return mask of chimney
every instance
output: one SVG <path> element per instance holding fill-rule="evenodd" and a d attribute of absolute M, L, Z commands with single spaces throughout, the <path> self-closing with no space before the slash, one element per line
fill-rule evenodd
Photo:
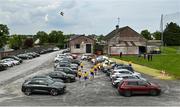
<path fill-rule="evenodd" d="M 116 30 L 120 29 L 119 28 L 119 25 L 116 25 Z"/>

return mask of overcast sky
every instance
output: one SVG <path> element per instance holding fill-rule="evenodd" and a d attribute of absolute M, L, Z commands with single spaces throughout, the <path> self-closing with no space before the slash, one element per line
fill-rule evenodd
<path fill-rule="evenodd" d="M 108 33 L 113 30 L 118 22 L 117 18 L 120 17 L 120 27 L 129 26 L 135 30 L 139 32 L 144 29 L 147 29 L 153 32 L 160 29 L 160 20 L 161 14 L 171 14 L 173 15 L 167 16 L 167 21 L 173 20 L 178 21 L 180 20 L 180 15 L 174 14 L 173 13 L 180 12 L 180 0 L 0 0 L 0 23 L 8 25 L 11 34 L 34 34 L 38 31 L 45 31 L 49 33 L 52 30 L 61 30 L 67 34 L 73 33 L 78 34 L 102 34 L 106 35 Z M 64 16 L 58 15 L 62 11 L 64 12 Z"/>

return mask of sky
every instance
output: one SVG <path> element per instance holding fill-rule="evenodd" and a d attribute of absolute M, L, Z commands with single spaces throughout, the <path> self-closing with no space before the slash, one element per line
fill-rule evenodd
<path fill-rule="evenodd" d="M 180 24 L 180 0 L 0 0 L 0 24 L 4 24 L 8 25 L 11 34 L 35 34 L 39 31 L 45 31 L 48 33 L 52 30 L 60 30 L 67 34 L 95 34 L 99 35 L 101 34 L 105 35 L 112 31 L 118 23 L 118 17 L 120 18 L 119 27 L 129 26 L 138 32 L 143 31 L 141 30 L 147 29 L 152 32 L 160 29 L 160 24 L 161 14 L 164 14 L 164 21 L 168 22 L 171 21 L 175 21 Z M 60 16 L 60 12 L 64 12 L 64 16 Z"/>

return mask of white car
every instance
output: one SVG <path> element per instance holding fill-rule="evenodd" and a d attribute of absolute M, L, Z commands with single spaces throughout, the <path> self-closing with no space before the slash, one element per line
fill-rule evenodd
<path fill-rule="evenodd" d="M 1 61 L 1 62 L 9 67 L 11 67 L 15 65 L 12 61 L 9 61 L 5 59 L 4 59 L 2 60 Z"/>
<path fill-rule="evenodd" d="M 81 60 L 87 60 L 88 59 L 88 55 L 87 54 L 83 54 L 81 57 Z"/>
<path fill-rule="evenodd" d="M 14 59 L 10 58 L 7 58 L 3 60 L 11 62 L 15 65 L 19 65 L 20 63 L 20 62 Z"/>
<path fill-rule="evenodd" d="M 110 75 L 110 79 L 117 78 L 117 77 L 122 75 L 125 74 L 131 74 L 132 75 L 141 77 L 141 74 L 137 72 L 133 72 L 126 69 L 117 69 L 119 70 L 114 70 L 112 74 Z"/>
<path fill-rule="evenodd" d="M 120 82 L 124 79 L 140 79 L 146 81 L 146 79 L 141 77 L 142 76 L 133 75 L 129 74 L 125 74 L 120 76 L 119 77 L 114 79 L 113 81 L 112 79 L 112 85 L 116 87 L 117 87 Z"/>

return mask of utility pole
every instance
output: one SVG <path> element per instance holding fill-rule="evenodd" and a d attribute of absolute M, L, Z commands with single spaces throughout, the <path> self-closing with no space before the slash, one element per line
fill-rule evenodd
<path fill-rule="evenodd" d="M 161 18 L 160 28 L 161 34 L 161 42 L 162 46 L 164 46 L 164 42 L 163 33 L 164 29 L 163 28 L 163 15 L 162 13 Z"/>
<path fill-rule="evenodd" d="M 164 45 L 164 41 L 163 32 L 164 32 L 163 25 L 163 13 L 161 16 L 160 28 L 161 34 L 161 53 L 162 53 Z"/>
<path fill-rule="evenodd" d="M 120 18 L 118 16 L 118 24 L 117 25 L 121 24 L 120 23 Z"/>

